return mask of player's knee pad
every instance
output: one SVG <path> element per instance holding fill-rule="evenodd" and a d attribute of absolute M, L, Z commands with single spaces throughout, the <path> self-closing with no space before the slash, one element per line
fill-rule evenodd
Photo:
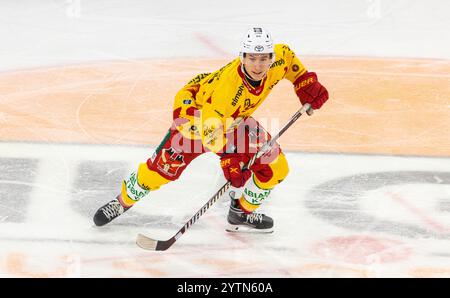
<path fill-rule="evenodd" d="M 130 174 L 128 178 L 123 181 L 122 186 L 122 202 L 127 206 L 131 206 L 142 198 L 146 196 L 151 190 L 157 190 L 161 186 L 169 182 L 171 182 L 160 175 L 156 172 L 149 169 L 146 163 L 141 163 L 139 167 L 137 172 L 135 171 Z"/>

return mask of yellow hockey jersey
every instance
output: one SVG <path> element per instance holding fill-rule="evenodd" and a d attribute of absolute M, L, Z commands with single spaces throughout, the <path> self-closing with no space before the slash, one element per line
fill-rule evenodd
<path fill-rule="evenodd" d="M 204 147 L 214 152 L 220 151 L 226 143 L 226 133 L 235 128 L 244 119 L 252 114 L 262 103 L 267 97 L 275 85 L 281 80 L 285 78 L 294 83 L 296 79 L 307 71 L 295 54 L 287 45 L 278 44 L 274 46 L 275 58 L 273 63 L 259 86 L 255 88 L 248 83 L 242 71 L 239 57 L 215 72 L 199 74 L 191 80 L 176 94 L 173 109 L 174 123 L 183 136 L 192 139 L 201 139 Z"/>

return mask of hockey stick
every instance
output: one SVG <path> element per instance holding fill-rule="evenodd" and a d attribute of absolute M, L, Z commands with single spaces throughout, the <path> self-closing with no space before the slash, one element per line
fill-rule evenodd
<path fill-rule="evenodd" d="M 162 251 L 166 250 L 170 247 L 198 220 L 230 187 L 231 184 L 228 180 L 214 195 L 174 236 L 167 240 L 158 240 L 152 239 L 142 234 L 138 234 L 136 244 L 140 247 L 146 250 Z M 279 137 L 304 113 L 312 114 L 313 110 L 311 108 L 310 104 L 305 104 L 302 108 L 297 111 L 278 133 L 262 146 L 260 150 L 255 154 L 246 166 L 246 168 L 250 168 L 257 158 L 261 157 L 264 153 L 268 152 Z"/>

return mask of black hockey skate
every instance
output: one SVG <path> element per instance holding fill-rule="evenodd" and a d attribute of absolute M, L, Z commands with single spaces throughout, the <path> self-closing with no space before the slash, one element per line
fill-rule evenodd
<path fill-rule="evenodd" d="M 108 223 L 125 212 L 131 208 L 126 208 L 122 206 L 122 205 L 119 201 L 119 196 L 113 200 L 98 209 L 93 218 L 94 222 L 97 226 L 102 226 Z"/>
<path fill-rule="evenodd" d="M 232 232 L 237 232 L 260 233 L 273 233 L 273 219 L 270 217 L 263 214 L 254 212 L 250 214 L 246 214 L 240 207 L 237 199 L 232 198 L 230 207 L 227 219 L 228 221 L 228 225 L 225 231 Z"/>

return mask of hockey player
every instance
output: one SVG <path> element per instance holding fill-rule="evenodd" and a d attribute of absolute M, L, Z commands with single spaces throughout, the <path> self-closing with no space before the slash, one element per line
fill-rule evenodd
<path fill-rule="evenodd" d="M 242 40 L 239 57 L 215 72 L 200 74 L 193 78 L 176 94 L 173 109 L 173 124 L 151 158 L 139 165 L 138 169 L 123 181 L 120 194 L 113 200 L 100 208 L 94 216 L 94 222 L 98 227 L 108 223 L 131 208 L 134 204 L 151 192 L 172 181 L 177 180 L 193 159 L 206 152 L 214 152 L 220 156 L 220 164 L 226 179 L 231 182 L 230 194 L 231 202 L 227 218 L 228 224 L 227 231 L 244 231 L 267 232 L 273 231 L 273 220 L 268 216 L 255 211 L 270 194 L 272 189 L 282 181 L 288 173 L 288 166 L 285 156 L 277 143 L 248 169 L 244 167 L 258 150 L 271 137 L 251 115 L 263 102 L 277 83 L 284 78 L 291 81 L 301 104 L 310 103 L 313 109 L 318 109 L 328 100 L 328 93 L 318 80 L 316 73 L 307 71 L 295 54 L 286 44 L 274 44 L 271 35 L 262 27 L 253 27 L 247 32 Z"/>

